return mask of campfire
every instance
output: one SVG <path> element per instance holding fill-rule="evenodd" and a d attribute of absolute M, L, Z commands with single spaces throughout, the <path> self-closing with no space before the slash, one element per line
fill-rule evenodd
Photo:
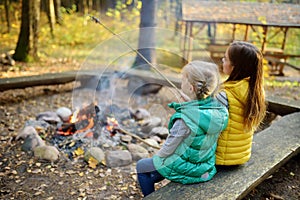
<path fill-rule="evenodd" d="M 35 120 L 30 120 L 26 122 L 25 127 L 19 134 L 16 139 L 21 138 L 25 140 L 21 148 L 25 151 L 33 150 L 35 155 L 48 160 L 48 155 L 43 155 L 43 151 L 49 151 L 46 149 L 53 149 L 52 153 L 56 155 L 49 160 L 56 161 L 59 153 L 61 153 L 71 160 L 76 160 L 83 158 L 88 162 L 89 166 L 94 168 L 99 163 L 108 163 L 107 166 L 119 166 L 126 165 L 135 160 L 145 157 L 147 157 L 148 153 L 159 147 L 160 140 L 154 141 L 150 141 L 150 131 L 156 127 L 160 126 L 161 120 L 157 120 L 158 117 L 155 117 L 154 124 L 144 119 L 151 119 L 150 113 L 144 110 L 145 114 L 137 110 L 134 112 L 128 108 L 121 108 L 115 104 L 107 105 L 98 105 L 95 103 L 90 103 L 89 105 L 75 110 L 73 112 L 69 109 L 64 107 L 60 108 L 55 112 L 48 111 L 38 114 Z M 96 153 L 98 157 L 96 163 L 94 157 L 90 157 L 86 160 L 86 156 L 93 150 L 92 154 Z M 36 140 L 40 143 L 36 145 L 31 142 Z M 149 152 L 144 148 L 142 144 L 149 148 Z M 152 127 L 151 129 L 143 127 L 143 125 Z M 117 151 L 117 159 L 114 151 Z M 135 148 L 134 145 L 140 146 Z M 127 146 L 127 150 L 123 149 Z M 144 114 L 145 118 L 142 117 Z"/>
<path fill-rule="evenodd" d="M 76 109 L 70 117 L 69 121 L 57 124 L 56 133 L 52 137 L 51 143 L 57 146 L 61 150 L 67 153 L 70 157 L 74 155 L 71 153 L 79 147 L 84 148 L 84 145 L 89 146 L 87 145 L 100 146 L 106 148 L 114 147 L 120 143 L 120 137 L 122 133 L 120 126 L 125 126 L 120 122 L 128 120 L 124 116 L 130 116 L 129 110 L 123 110 L 114 105 L 112 106 L 115 113 L 107 112 L 112 109 L 108 107 L 104 108 L 102 112 L 99 107 L 95 103 L 91 103 L 91 104 L 81 109 Z M 115 114 L 119 114 L 123 115 L 123 119 L 120 115 L 118 120 L 117 120 Z M 127 114 L 123 113 L 127 112 Z"/>

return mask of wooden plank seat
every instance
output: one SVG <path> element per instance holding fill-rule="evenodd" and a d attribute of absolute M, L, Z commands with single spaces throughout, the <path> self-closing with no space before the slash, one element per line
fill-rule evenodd
<path fill-rule="evenodd" d="M 75 80 L 76 78 L 76 71 L 68 71 L 70 72 L 58 73 L 50 73 L 39 75 L 28 76 L 9 78 L 1 78 L 0 81 L 0 91 L 3 91 L 11 89 L 22 89 L 28 87 L 44 85 L 50 85 L 63 84 L 71 82 Z"/>
<path fill-rule="evenodd" d="M 254 135 L 252 153 L 251 159 L 246 164 L 235 167 L 222 167 L 218 168 L 218 172 L 211 181 L 203 183 L 188 185 L 184 185 L 177 183 L 171 182 L 156 191 L 145 198 L 146 200 L 167 199 L 187 199 L 191 200 L 206 199 L 212 200 L 215 199 L 241 199 L 245 196 L 265 179 L 267 178 L 281 166 L 287 162 L 292 157 L 296 155 L 300 152 L 300 111 L 286 116 L 275 122 L 268 128 Z"/>

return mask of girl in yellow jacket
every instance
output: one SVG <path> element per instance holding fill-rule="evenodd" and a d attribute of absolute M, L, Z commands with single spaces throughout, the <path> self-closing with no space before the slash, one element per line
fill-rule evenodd
<path fill-rule="evenodd" d="M 216 165 L 238 165 L 243 164 L 250 159 L 253 134 L 255 130 L 259 125 L 265 114 L 266 106 L 263 85 L 263 66 L 262 62 L 263 58 L 262 53 L 252 43 L 237 41 L 230 44 L 222 60 L 223 64 L 223 72 L 230 77 L 224 82 L 222 91 L 218 94 L 217 99 L 228 107 L 229 115 L 229 119 L 227 127 L 219 136 L 216 154 Z"/>

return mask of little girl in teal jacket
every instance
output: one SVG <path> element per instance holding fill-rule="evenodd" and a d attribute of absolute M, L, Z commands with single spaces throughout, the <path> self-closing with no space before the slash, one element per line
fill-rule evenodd
<path fill-rule="evenodd" d="M 184 184 L 189 184 L 202 182 L 210 180 L 216 174 L 215 161 L 215 154 L 219 133 L 226 128 L 228 120 L 228 112 L 226 107 L 222 105 L 214 98 L 214 94 L 217 92 L 219 83 L 219 72 L 217 66 L 211 63 L 198 61 L 194 61 L 189 63 L 183 68 L 181 89 L 183 93 L 182 97 L 187 102 L 179 103 L 174 102 L 168 105 L 176 111 L 172 116 L 168 126 L 170 134 L 161 148 L 153 158 L 146 158 L 138 161 L 137 166 L 138 180 L 145 197 L 154 191 L 154 183 L 161 181 L 165 178 L 171 181 L 178 182 Z"/>

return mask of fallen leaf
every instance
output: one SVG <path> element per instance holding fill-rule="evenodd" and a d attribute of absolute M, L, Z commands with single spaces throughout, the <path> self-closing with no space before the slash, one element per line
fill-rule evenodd
<path fill-rule="evenodd" d="M 83 155 L 84 154 L 84 150 L 83 149 L 79 147 L 80 148 L 78 148 L 74 151 L 77 156 Z"/>
<path fill-rule="evenodd" d="M 83 172 L 80 172 L 79 175 L 80 176 L 82 177 L 84 174 Z"/>
<path fill-rule="evenodd" d="M 95 169 L 98 163 L 98 162 L 95 158 L 91 157 L 90 157 L 88 161 L 89 167 L 93 168 L 94 169 Z"/>

